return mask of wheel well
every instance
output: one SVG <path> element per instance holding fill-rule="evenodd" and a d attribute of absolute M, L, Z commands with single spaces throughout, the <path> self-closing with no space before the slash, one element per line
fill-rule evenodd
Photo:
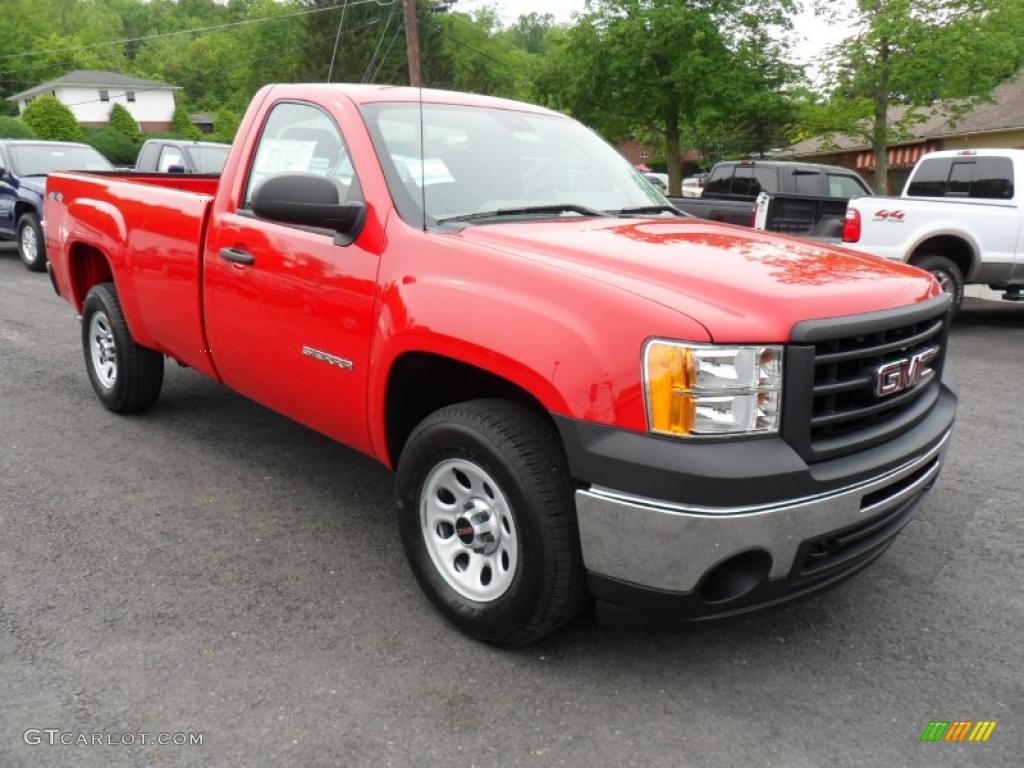
<path fill-rule="evenodd" d="M 974 259 L 973 250 L 969 244 L 961 238 L 950 235 L 943 235 L 931 238 L 921 243 L 915 250 L 909 261 L 912 265 L 923 256 L 930 255 L 941 255 L 953 261 L 958 266 L 965 280 L 971 275 Z"/>
<path fill-rule="evenodd" d="M 417 425 L 434 411 L 451 404 L 484 398 L 499 398 L 514 401 L 532 409 L 550 419 L 547 409 L 528 391 L 509 381 L 477 367 L 446 357 L 430 353 L 404 353 L 394 363 L 388 375 L 385 410 L 387 449 L 392 466 L 396 466 L 407 439 Z"/>
<path fill-rule="evenodd" d="M 84 300 L 90 289 L 97 284 L 105 282 L 113 282 L 112 271 L 104 254 L 94 247 L 80 243 L 72 244 L 70 251 L 69 266 L 70 278 L 77 308 L 81 311 Z"/>
<path fill-rule="evenodd" d="M 16 226 L 23 214 L 28 213 L 34 213 L 35 209 L 32 205 L 26 202 L 20 201 L 15 204 L 15 224 Z"/>

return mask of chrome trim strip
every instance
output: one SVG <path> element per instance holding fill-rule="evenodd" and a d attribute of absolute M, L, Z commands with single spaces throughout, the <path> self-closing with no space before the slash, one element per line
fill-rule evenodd
<path fill-rule="evenodd" d="M 602 486 L 592 486 L 586 491 L 595 496 L 614 502 L 621 502 L 671 513 L 719 517 L 769 512 L 782 510 L 812 502 L 841 496 L 892 480 L 897 480 L 913 471 L 939 454 L 951 435 L 953 429 L 949 429 L 931 450 L 884 474 L 873 477 L 852 485 L 817 494 L 761 505 L 722 507 L 699 506 L 658 500 L 616 491 Z"/>
<path fill-rule="evenodd" d="M 936 462 L 927 472 L 907 487 L 883 500 L 867 506 L 862 506 L 862 511 L 868 515 L 878 512 L 882 512 L 891 507 L 896 506 L 920 491 L 921 487 L 932 481 L 937 475 L 941 466 L 941 462 Z"/>

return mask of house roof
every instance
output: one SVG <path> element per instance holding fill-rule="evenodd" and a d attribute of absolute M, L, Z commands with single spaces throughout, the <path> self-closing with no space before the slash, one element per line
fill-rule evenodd
<path fill-rule="evenodd" d="M 189 114 L 189 121 L 196 124 L 213 124 L 215 120 L 214 116 L 208 113 L 201 112 Z"/>
<path fill-rule="evenodd" d="M 891 143 L 892 146 L 963 135 L 996 132 L 1005 130 L 1024 129 L 1024 75 L 998 86 L 992 93 L 991 100 L 980 104 L 957 118 L 952 117 L 940 107 L 920 110 L 922 121 L 909 126 L 906 138 Z M 790 147 L 786 154 L 797 157 L 814 156 L 839 152 L 869 149 L 870 145 L 864 138 L 842 134 L 830 134 L 804 140 Z M 898 106 L 889 109 L 890 124 L 904 116 L 909 108 L 905 106 Z"/>
<path fill-rule="evenodd" d="M 116 72 L 92 70 L 75 70 L 60 77 L 50 80 L 8 97 L 9 102 L 32 96 L 59 86 L 85 86 L 101 88 L 107 87 L 112 88 L 136 88 L 150 90 L 178 90 L 179 86 L 164 83 L 130 76 Z"/>

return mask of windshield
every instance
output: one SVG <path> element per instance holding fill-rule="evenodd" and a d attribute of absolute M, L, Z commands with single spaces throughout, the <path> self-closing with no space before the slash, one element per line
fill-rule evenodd
<path fill-rule="evenodd" d="M 493 108 L 429 104 L 422 105 L 424 152 L 420 152 L 420 105 L 413 103 L 379 103 L 362 108 L 398 212 L 412 226 L 423 225 L 422 201 L 425 197 L 428 227 L 444 220 L 494 212 L 500 215 L 587 215 L 584 209 L 597 212 L 670 205 L 662 194 L 607 143 L 579 123 L 566 117 Z M 549 210 L 532 213 L 523 209 L 540 207 Z"/>
<path fill-rule="evenodd" d="M 197 173 L 212 174 L 218 174 L 222 172 L 229 150 L 229 146 L 207 145 L 198 145 L 188 147 L 195 164 Z"/>
<path fill-rule="evenodd" d="M 91 147 L 69 144 L 19 144 L 10 146 L 14 168 L 19 176 L 40 176 L 59 171 L 79 170 L 90 171 L 106 171 L 113 170 L 113 166 L 97 151 Z"/>

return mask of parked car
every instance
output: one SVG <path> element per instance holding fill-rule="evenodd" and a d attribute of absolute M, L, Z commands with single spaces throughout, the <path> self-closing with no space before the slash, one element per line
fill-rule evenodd
<path fill-rule="evenodd" d="M 1024 151 L 1010 148 L 931 152 L 918 161 L 900 197 L 876 197 L 850 201 L 841 240 L 860 250 L 895 261 L 904 261 L 932 272 L 957 306 L 962 301 L 965 284 L 984 284 L 1005 292 L 1004 299 L 1024 301 L 1024 247 L 1021 240 L 1021 226 L 1024 219 Z"/>
<path fill-rule="evenodd" d="M 136 162 L 135 170 L 145 172 L 205 174 L 219 174 L 222 170 L 231 145 L 218 143 L 167 139 L 151 139 L 143 144 Z"/>
<path fill-rule="evenodd" d="M 86 373 L 101 404 L 115 413 L 141 412 L 158 400 L 167 356 L 396 469 L 396 525 L 412 570 L 434 607 L 463 631 L 494 644 L 524 644 L 563 626 L 593 598 L 599 603 L 688 621 L 731 616 L 816 593 L 852 575 L 879 557 L 906 523 L 941 469 L 957 401 L 943 378 L 950 301 L 931 276 L 907 265 L 680 215 L 617 152 L 576 121 L 540 107 L 473 95 L 411 88 L 272 84 L 255 95 L 221 176 L 56 174 L 46 204 L 54 286 L 81 317 Z"/>
<path fill-rule="evenodd" d="M 751 225 L 756 199 L 763 192 L 808 198 L 823 197 L 848 199 L 854 196 L 872 194 L 867 185 L 854 171 L 836 166 L 778 161 L 744 160 L 717 163 L 713 168 L 699 199 L 671 198 L 674 205 L 684 211 L 702 218 L 747 226 Z"/>
<path fill-rule="evenodd" d="M 705 173 L 700 173 L 692 176 L 684 178 L 681 185 L 682 196 L 692 198 L 701 197 L 709 174 Z"/>
<path fill-rule="evenodd" d="M 93 171 L 111 170 L 113 166 L 96 150 L 86 144 L 29 140 L 0 140 L 0 239 L 17 239 L 19 255 L 27 268 L 33 271 L 43 271 L 47 262 L 43 232 L 43 204 L 47 174 L 54 171 L 75 169 Z"/>

